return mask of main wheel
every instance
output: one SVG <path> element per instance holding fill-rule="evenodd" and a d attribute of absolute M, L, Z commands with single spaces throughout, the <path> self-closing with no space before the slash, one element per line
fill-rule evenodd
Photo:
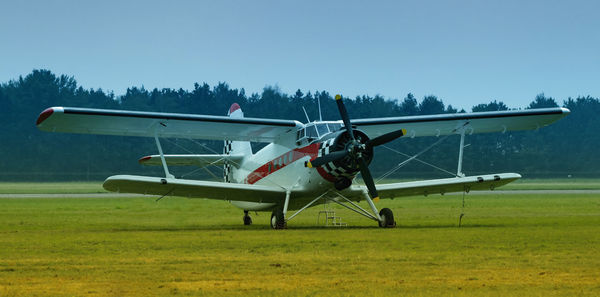
<path fill-rule="evenodd" d="M 381 217 L 382 221 L 379 222 L 379 226 L 385 228 L 393 228 L 397 225 L 394 219 L 393 212 L 388 208 L 384 208 L 380 210 L 379 215 Z"/>
<path fill-rule="evenodd" d="M 286 222 L 285 222 L 282 209 L 276 209 L 272 212 L 271 219 L 271 227 L 274 229 L 285 229 L 286 227 Z"/>

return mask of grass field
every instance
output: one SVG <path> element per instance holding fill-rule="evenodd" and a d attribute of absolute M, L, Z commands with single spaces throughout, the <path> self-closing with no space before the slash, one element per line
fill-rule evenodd
<path fill-rule="evenodd" d="M 167 295 L 272 296 L 278 295 L 303 296 L 600 296 L 600 194 L 556 195 L 479 195 L 468 194 L 462 228 L 457 226 L 462 196 L 435 196 L 380 201 L 377 206 L 393 208 L 399 226 L 394 229 L 379 229 L 374 223 L 345 210 L 337 209 L 349 226 L 344 228 L 315 227 L 316 215 L 322 206 L 313 208 L 290 221 L 288 230 L 271 230 L 268 225 L 269 213 L 253 214 L 254 226 L 242 226 L 242 211 L 220 201 L 166 198 L 156 203 L 153 198 L 0 199 L 0 296 L 163 296 Z"/>

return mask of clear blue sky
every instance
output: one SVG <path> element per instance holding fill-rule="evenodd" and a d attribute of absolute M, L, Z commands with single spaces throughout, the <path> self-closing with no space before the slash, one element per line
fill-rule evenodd
<path fill-rule="evenodd" d="M 569 96 L 587 95 L 600 96 L 600 1 L 511 1 L 3 1 L 0 11 L 0 81 L 5 82 L 38 68 L 49 69 L 55 73 L 73 75 L 83 87 L 110 90 L 121 96 L 129 86 L 193 89 L 193 82 L 206 82 L 212 85 L 223 80 L 235 88 L 245 88 L 247 93 L 259 92 L 267 85 L 278 85 L 283 92 L 324 90 L 349 96 L 367 94 L 402 99 L 410 91 L 419 99 L 432 93 L 448 104 L 469 110 L 475 104 L 499 99 L 511 107 L 524 107 L 539 93 L 543 92 L 561 102 Z"/>

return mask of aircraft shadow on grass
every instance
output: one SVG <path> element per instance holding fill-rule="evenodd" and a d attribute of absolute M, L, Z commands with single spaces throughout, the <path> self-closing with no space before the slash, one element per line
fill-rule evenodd
<path fill-rule="evenodd" d="M 141 226 L 137 228 L 116 228 L 110 230 L 114 232 L 165 232 L 188 231 L 253 231 L 270 230 L 270 226 L 266 225 L 242 226 L 234 224 L 229 225 L 203 225 L 193 226 L 171 227 L 145 227 Z M 467 224 L 459 227 L 457 224 L 437 224 L 433 225 L 397 225 L 396 228 L 401 229 L 453 229 L 451 228 L 460 229 L 486 228 L 505 227 L 505 224 Z M 346 226 L 342 227 L 324 226 L 315 226 L 308 225 L 304 226 L 295 226 L 288 229 L 291 230 L 351 230 L 374 229 L 379 229 L 379 227 L 366 225 L 362 226 Z"/>

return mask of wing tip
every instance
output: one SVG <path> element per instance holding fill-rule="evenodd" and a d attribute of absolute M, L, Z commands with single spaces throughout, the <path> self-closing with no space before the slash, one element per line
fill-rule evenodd
<path fill-rule="evenodd" d="M 50 107 L 41 112 L 36 121 L 36 126 L 38 126 L 48 118 L 54 113 L 54 108 Z"/>
<path fill-rule="evenodd" d="M 152 158 L 152 156 L 143 156 L 145 157 L 141 157 L 138 161 L 139 164 L 143 164 L 144 163 Z"/>

